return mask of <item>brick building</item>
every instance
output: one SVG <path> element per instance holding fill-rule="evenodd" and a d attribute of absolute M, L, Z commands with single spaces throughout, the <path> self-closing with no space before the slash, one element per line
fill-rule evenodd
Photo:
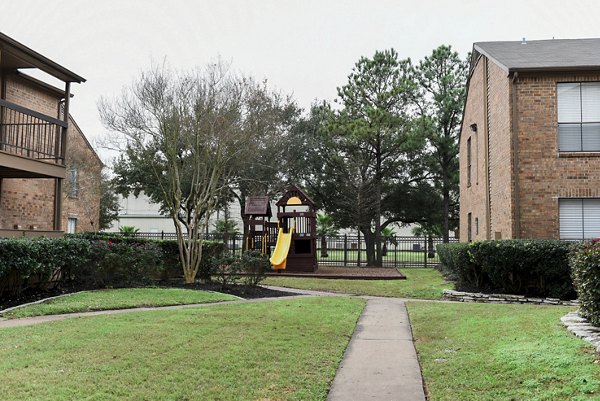
<path fill-rule="evenodd" d="M 73 119 L 68 113 L 71 96 L 70 88 L 72 83 L 83 83 L 84 79 L 33 50 L 0 33 L 0 236 L 11 236 L 60 235 L 65 231 L 73 232 L 97 229 L 99 216 L 99 185 L 102 163 Z M 65 83 L 64 89 L 59 89 L 23 72 L 32 69 L 40 70 Z"/>
<path fill-rule="evenodd" d="M 483 42 L 474 44 L 460 140 L 460 239 L 467 240 L 520 238 L 577 239 L 600 237 L 600 39 L 575 39 L 507 42 Z"/>

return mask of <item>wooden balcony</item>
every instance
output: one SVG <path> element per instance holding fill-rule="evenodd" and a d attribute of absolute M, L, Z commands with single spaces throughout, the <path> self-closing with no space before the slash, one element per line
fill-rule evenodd
<path fill-rule="evenodd" d="M 0 178 L 65 178 L 65 145 L 67 124 L 65 122 L 4 100 L 0 98 Z"/>

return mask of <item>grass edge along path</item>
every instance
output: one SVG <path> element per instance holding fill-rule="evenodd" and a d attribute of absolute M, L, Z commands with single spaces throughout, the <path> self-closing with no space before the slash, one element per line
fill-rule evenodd
<path fill-rule="evenodd" d="M 430 401 L 486 401 L 499 400 L 558 401 L 563 400 L 580 401 L 600 398 L 600 366 L 594 363 L 595 355 L 593 347 L 569 333 L 559 319 L 573 307 L 547 307 L 520 305 L 453 303 L 407 302 L 415 343 Z"/>
<path fill-rule="evenodd" d="M 406 274 L 407 280 L 363 280 L 329 279 L 294 277 L 267 277 L 261 284 L 284 287 L 311 290 L 326 291 L 362 295 L 405 298 L 432 299 L 439 299 L 442 295 L 443 289 L 454 289 L 454 284 L 445 280 L 440 272 L 432 268 L 414 268 L 400 268 L 401 273 Z"/>
<path fill-rule="evenodd" d="M 336 297 L 309 297 L 300 299 L 253 303 L 239 303 L 173 311 L 156 311 L 107 316 L 90 317 L 31 326 L 0 330 L 0 393 L 3 399 L 34 400 L 41 399 L 50 401 L 80 399 L 125 400 L 153 399 L 170 400 L 296 400 L 321 401 L 325 398 L 366 301 L 358 298 Z"/>
<path fill-rule="evenodd" d="M 57 297 L 44 302 L 25 306 L 13 309 L 4 313 L 0 312 L 0 317 L 10 319 L 69 313 L 133 308 L 140 307 L 153 307 L 216 302 L 237 300 L 239 298 L 226 294 L 197 290 L 174 288 L 125 288 L 123 289 L 108 289 L 89 291 L 84 291 L 65 296 Z"/>

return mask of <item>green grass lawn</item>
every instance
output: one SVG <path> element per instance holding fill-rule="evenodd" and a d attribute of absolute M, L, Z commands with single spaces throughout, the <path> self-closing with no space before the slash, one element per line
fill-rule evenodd
<path fill-rule="evenodd" d="M 317 290 L 375 296 L 398 297 L 428 299 L 440 299 L 443 289 L 454 289 L 454 284 L 445 281 L 441 274 L 437 270 L 430 268 L 404 268 L 400 271 L 407 276 L 407 280 L 361 280 L 327 279 L 292 277 L 268 277 L 262 284 L 293 288 Z"/>
<path fill-rule="evenodd" d="M 393 246 L 388 249 L 387 255 L 383 256 L 383 260 L 390 262 L 397 261 L 398 263 L 405 262 L 411 262 L 424 263 L 425 259 L 425 255 L 424 251 L 410 251 L 400 250 L 394 251 Z M 317 258 L 320 262 L 335 261 L 344 261 L 344 251 L 341 249 L 328 249 L 328 257 L 322 257 L 321 254 L 320 249 L 317 249 Z M 347 260 L 349 264 L 356 263 L 358 259 L 358 250 L 347 249 Z M 438 263 L 439 259 L 436 252 L 434 258 L 427 258 L 427 263 Z M 367 261 L 366 250 L 361 250 L 361 260 L 363 264 Z"/>
<path fill-rule="evenodd" d="M 600 365 L 594 364 L 595 354 L 591 346 L 567 332 L 559 319 L 573 308 L 514 305 L 418 303 L 410 302 L 408 306 L 416 346 L 431 401 L 495 401 L 499 400 L 556 401 L 564 400 L 579 401 L 600 399 Z"/>
<path fill-rule="evenodd" d="M 355 298 L 333 297 L 232 304 L 172 311 L 156 311 L 106 316 L 87 317 L 31 326 L 0 330 L 0 398 L 4 400 L 240 400 L 324 400 L 365 302 Z"/>
<path fill-rule="evenodd" d="M 117 309 L 152 306 L 162 306 L 201 303 L 207 303 L 231 300 L 236 300 L 237 298 L 229 295 L 204 291 L 169 288 L 140 288 L 136 289 L 112 289 L 81 292 L 68 296 L 52 299 L 42 303 L 18 308 L 0 315 L 5 318 L 19 318 L 44 315 Z"/>

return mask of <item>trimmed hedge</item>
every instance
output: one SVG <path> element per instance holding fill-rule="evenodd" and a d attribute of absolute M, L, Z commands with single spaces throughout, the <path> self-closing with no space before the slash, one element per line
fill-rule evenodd
<path fill-rule="evenodd" d="M 91 234 L 69 235 L 62 238 L 10 238 L 0 239 L 0 299 L 12 297 L 29 288 L 50 287 L 65 284 L 88 288 L 117 287 L 145 285 L 156 280 L 182 277 L 182 270 L 179 260 L 179 253 L 176 241 L 160 241 L 128 237 Z M 209 278 L 214 266 L 214 260 L 222 255 L 224 248 L 222 243 L 215 241 L 204 241 L 202 263 L 198 278 Z"/>
<path fill-rule="evenodd" d="M 576 243 L 554 240 L 501 240 L 499 241 L 480 241 L 468 243 L 442 244 L 437 247 L 443 271 L 451 279 L 455 280 L 457 289 L 471 291 L 493 292 L 565 299 L 573 299 L 575 295 L 570 273 L 569 254 L 577 245 Z"/>
<path fill-rule="evenodd" d="M 570 260 L 572 272 L 573 282 L 577 291 L 580 302 L 579 313 L 586 318 L 594 325 L 600 326 L 600 243 L 596 240 L 591 242 L 583 244 L 576 252 L 573 252 Z"/>

